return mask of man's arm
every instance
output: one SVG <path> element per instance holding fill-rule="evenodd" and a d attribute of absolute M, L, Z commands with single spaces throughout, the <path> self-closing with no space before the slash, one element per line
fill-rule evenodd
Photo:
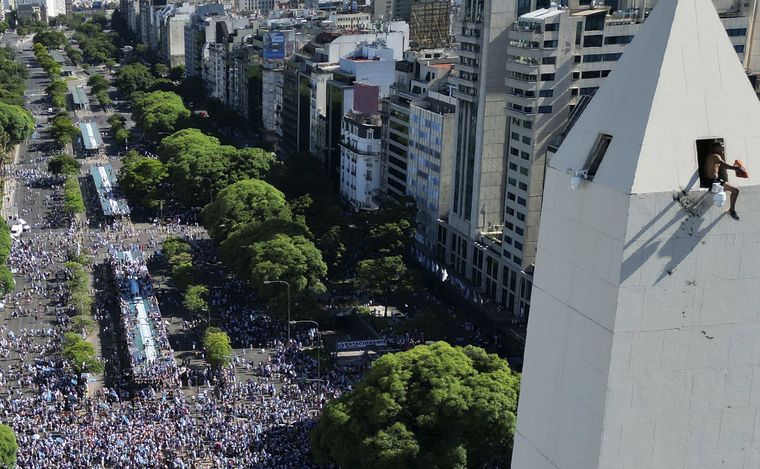
<path fill-rule="evenodd" d="M 740 169 L 736 166 L 730 165 L 724 160 L 723 156 L 718 153 L 715 153 L 714 155 L 716 158 L 715 162 L 716 161 L 720 166 L 720 167 L 728 169 L 735 170 Z"/>

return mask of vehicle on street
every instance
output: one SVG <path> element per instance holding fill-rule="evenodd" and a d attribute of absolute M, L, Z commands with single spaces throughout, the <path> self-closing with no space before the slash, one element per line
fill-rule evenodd
<path fill-rule="evenodd" d="M 23 231 L 23 226 L 19 224 L 13 224 L 10 230 L 11 236 L 16 237 L 14 238 L 19 238 L 21 234 Z"/>

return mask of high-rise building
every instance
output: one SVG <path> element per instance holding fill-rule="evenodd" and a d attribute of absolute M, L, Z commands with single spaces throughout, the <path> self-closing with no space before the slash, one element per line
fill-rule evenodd
<path fill-rule="evenodd" d="M 505 85 L 505 110 L 506 114 L 503 173 L 500 180 L 504 183 L 503 213 L 494 224 L 480 224 L 471 232 L 452 228 L 451 215 L 441 223 L 438 249 L 446 266 L 453 267 L 462 278 L 462 293 L 497 306 L 495 312 L 508 318 L 526 319 L 530 308 L 531 285 L 542 202 L 547 151 L 577 119 L 637 33 L 644 20 L 636 11 L 619 10 L 610 16 L 608 7 L 581 6 L 575 1 L 573 8 L 548 7 L 524 13 L 507 30 L 508 39 L 500 58 L 506 62 Z M 749 17 L 745 14 L 721 13 L 721 21 L 738 56 L 744 59 L 748 46 Z M 460 53 L 462 62 L 480 63 L 481 44 L 460 37 Z M 476 70 L 460 66 L 459 84 Z M 488 135 L 483 133 L 483 140 L 488 141 Z M 466 33 L 466 21 L 462 27 Z"/>
<path fill-rule="evenodd" d="M 723 144 L 729 165 L 739 158 L 749 168 L 760 166 L 760 103 L 710 0 L 661 0 L 547 165 L 544 199 L 512 464 L 514 469 L 711 468 L 752 468 L 760 466 L 760 441 L 757 424 L 760 406 L 756 391 L 760 366 L 759 317 L 760 251 L 760 188 L 753 179 L 730 178 L 742 191 L 737 205 L 741 221 L 730 219 L 719 195 L 711 193 L 713 180 L 705 180 L 704 160 L 715 142 Z"/>
<path fill-rule="evenodd" d="M 352 110 L 344 115 L 341 133 L 340 194 L 355 211 L 364 210 L 377 210 L 378 204 L 374 201 L 381 187 L 381 120 L 379 114 L 364 113 Z M 375 94 L 375 108 L 377 108 L 377 94 Z"/>

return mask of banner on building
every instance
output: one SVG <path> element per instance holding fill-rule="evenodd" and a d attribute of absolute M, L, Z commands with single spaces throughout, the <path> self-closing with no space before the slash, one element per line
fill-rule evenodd
<path fill-rule="evenodd" d="M 285 58 L 285 48 L 286 44 L 284 32 L 274 31 L 276 32 L 269 32 L 264 34 L 264 42 L 263 55 L 265 60 L 279 60 Z"/>

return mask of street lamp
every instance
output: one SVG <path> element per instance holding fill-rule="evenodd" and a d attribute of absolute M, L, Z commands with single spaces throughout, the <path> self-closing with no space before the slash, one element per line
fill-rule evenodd
<path fill-rule="evenodd" d="M 287 281 L 281 280 L 267 280 L 262 283 L 267 284 L 285 284 L 287 287 L 287 296 L 288 304 L 287 309 L 288 329 L 287 327 L 288 335 L 288 343 L 290 343 L 291 337 L 291 326 L 290 322 L 291 312 L 291 304 L 290 285 Z"/>
<path fill-rule="evenodd" d="M 309 323 L 315 325 L 318 338 L 318 348 L 317 346 L 318 354 L 318 363 L 317 378 L 320 379 L 321 377 L 321 354 L 320 350 L 322 347 L 323 342 L 322 341 L 322 334 L 319 329 L 319 325 L 316 321 L 310 320 L 296 320 L 292 321 L 288 320 L 289 325 L 295 325 L 301 323 Z"/>

